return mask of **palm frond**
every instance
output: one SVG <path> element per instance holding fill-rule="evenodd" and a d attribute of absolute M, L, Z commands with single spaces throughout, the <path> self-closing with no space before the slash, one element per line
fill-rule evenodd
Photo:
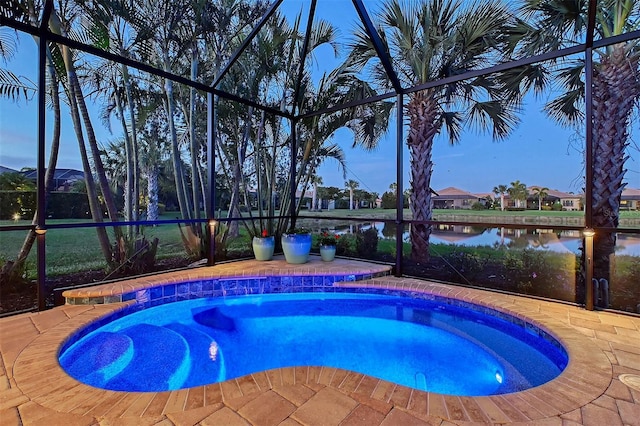
<path fill-rule="evenodd" d="M 450 145 L 453 145 L 459 141 L 462 130 L 464 124 L 462 115 L 456 111 L 450 111 L 441 113 L 441 121 L 445 128 L 448 135 Z"/>
<path fill-rule="evenodd" d="M 2 26 L 0 29 L 0 59 L 1 57 L 6 64 L 6 61 L 14 57 L 17 52 L 18 47 L 17 30 L 12 30 L 7 27 Z"/>
<path fill-rule="evenodd" d="M 18 76 L 8 70 L 0 69 L 0 97 L 4 97 L 9 99 L 14 102 L 20 99 L 23 99 L 27 101 L 32 99 L 37 92 L 37 87 L 35 83 L 23 76 Z"/>
<path fill-rule="evenodd" d="M 565 92 L 545 105 L 544 110 L 550 117 L 563 126 L 570 126 L 584 121 L 585 115 L 582 106 L 584 103 L 584 91 L 581 89 L 576 89 Z"/>
<path fill-rule="evenodd" d="M 513 131 L 518 122 L 517 116 L 511 108 L 502 102 L 494 100 L 489 101 L 479 102 L 475 103 L 471 109 L 469 119 L 472 125 L 480 129 L 492 128 L 492 135 L 495 140 L 503 140 L 507 135 Z"/>

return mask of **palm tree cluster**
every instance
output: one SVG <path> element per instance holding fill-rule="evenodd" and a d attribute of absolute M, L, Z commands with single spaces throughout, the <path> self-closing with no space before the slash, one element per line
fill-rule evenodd
<path fill-rule="evenodd" d="M 312 187 L 318 193 L 318 167 L 328 158 L 344 166 L 344 151 L 331 138 L 340 127 L 352 130 L 354 144 L 373 149 L 387 129 L 393 103 L 381 101 L 364 104 L 358 100 L 375 97 L 388 90 L 399 93 L 408 126 L 406 141 L 410 154 L 411 189 L 407 194 L 413 217 L 411 232 L 412 256 L 419 264 L 430 260 L 432 147 L 441 134 L 453 145 L 459 142 L 465 126 L 487 131 L 498 141 L 506 138 L 517 126 L 523 97 L 530 90 L 561 89 L 561 96 L 546 104 L 547 113 L 564 125 L 584 123 L 586 89 L 592 90 L 593 156 L 592 216 L 588 219 L 594 227 L 616 228 L 617 224 L 630 120 L 640 97 L 640 54 L 635 40 L 622 41 L 598 50 L 589 89 L 585 85 L 585 60 L 559 58 L 492 73 L 477 72 L 507 62 L 579 44 L 588 34 L 588 1 L 527 0 L 521 3 L 492 0 L 465 2 L 461 0 L 384 1 L 376 17 L 376 38 L 364 19 L 352 35 L 346 60 L 332 71 L 313 79 L 312 66 L 317 49 L 324 45 L 340 56 L 336 27 L 325 21 L 310 19 L 305 29 L 301 13 L 292 22 L 266 0 L 148 0 L 137 2 L 118 0 L 56 1 L 47 26 L 54 34 L 75 39 L 135 62 L 149 65 L 158 72 L 144 72 L 131 66 L 85 55 L 60 42 L 47 44 L 48 93 L 55 123 L 48 171 L 55 169 L 61 124 L 61 103 L 68 106 L 79 147 L 94 221 L 102 222 L 103 203 L 111 222 L 120 218 L 110 185 L 116 184 L 124 197 L 123 219 L 136 223 L 143 199 L 149 220 L 156 219 L 159 173 L 171 174 L 180 217 L 188 222 L 185 243 L 195 240 L 194 256 L 203 256 L 207 235 L 197 219 L 213 217 L 207 162 L 215 159 L 215 173 L 230 193 L 229 217 L 243 217 L 242 206 L 258 206 L 257 221 L 249 207 L 247 227 L 254 233 L 264 229 L 275 235 L 294 225 L 304 197 L 294 197 Z M 639 3 L 628 0 L 598 0 L 593 27 L 601 38 L 616 36 L 638 29 Z M 110 142 L 97 142 L 86 100 L 91 95 L 101 100 L 103 123 L 116 122 L 123 137 Z M 3 15 L 37 25 L 40 0 L 9 0 L 2 8 Z M 0 96 L 28 96 L 29 89 L 13 75 L 0 73 Z M 493 188 L 504 209 L 504 194 L 522 200 L 523 184 L 517 181 Z M 105 227 L 97 227 L 101 247 L 108 264 L 115 257 Z M 600 240 L 598 256 L 603 259 L 613 252 L 615 237 L 609 233 Z M 116 232 L 116 238 L 135 239 L 140 230 L 135 225 Z M 357 182 L 346 182 L 352 209 Z M 228 235 L 237 235 L 240 221 L 231 221 Z M 209 94 L 197 89 L 198 84 L 217 89 Z M 0 45 L 12 45 L 3 31 Z M 476 72 L 474 76 L 461 80 L 459 76 Z M 546 189 L 541 187 L 537 194 L 541 200 Z M 179 84 L 180 78 L 197 84 Z M 342 110 L 335 105 L 355 105 Z"/>

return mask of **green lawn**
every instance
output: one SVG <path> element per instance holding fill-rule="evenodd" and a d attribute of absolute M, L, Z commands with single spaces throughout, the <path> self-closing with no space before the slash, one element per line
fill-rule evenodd
<path fill-rule="evenodd" d="M 46 236 L 46 250 L 47 273 L 53 276 L 81 270 L 104 268 L 105 263 L 97 241 L 95 228 L 74 228 L 72 229 L 50 229 Z M 299 221 L 299 225 L 314 228 L 349 225 L 350 221 L 333 221 L 328 217 L 360 218 L 364 221 L 395 218 L 395 209 L 360 209 L 356 210 L 337 210 L 318 212 L 303 211 L 302 215 L 315 217 Z M 583 217 L 583 212 L 528 211 L 518 212 L 485 210 L 481 211 L 465 210 L 435 210 L 433 218 L 443 220 L 451 214 L 456 215 L 456 221 L 461 216 L 471 221 L 485 221 L 489 218 L 508 221 L 509 217 L 578 218 Z M 143 228 L 143 232 L 147 239 L 158 238 L 160 242 L 158 249 L 158 258 L 186 256 L 176 223 Z M 18 252 L 26 235 L 26 231 L 8 231 L 0 233 L 0 261 L 14 259 Z M 242 237 L 237 241 L 229 242 L 230 249 L 242 250 L 248 243 L 249 239 L 241 226 Z M 29 276 L 35 275 L 35 263 L 36 251 L 34 246 L 30 254 L 27 270 Z M 632 212 L 621 212 L 621 219 L 640 220 L 640 211 Z M 90 223 L 90 220 L 50 220 L 49 224 Z M 378 249 L 392 253 L 395 249 L 395 244 L 386 240 Z M 29 225 L 30 221 L 0 221 L 0 225 Z M 176 218 L 176 212 L 168 212 L 161 218 L 167 220 Z M 404 209 L 405 218 L 410 219 L 410 210 Z"/>

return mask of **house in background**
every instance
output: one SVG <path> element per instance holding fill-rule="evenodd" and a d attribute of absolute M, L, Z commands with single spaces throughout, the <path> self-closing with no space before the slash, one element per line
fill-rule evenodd
<path fill-rule="evenodd" d="M 448 187 L 434 192 L 432 196 L 432 208 L 437 209 L 471 209 L 474 203 L 480 202 L 484 204 L 487 200 L 486 196 L 473 194 L 454 187 Z"/>
<path fill-rule="evenodd" d="M 60 168 L 55 170 L 53 180 L 53 191 L 59 191 L 68 192 L 73 184 L 79 181 L 83 181 L 85 178 L 84 172 L 76 169 L 64 169 Z M 37 178 L 37 170 L 34 169 L 22 172 L 26 178 L 35 181 Z"/>
<path fill-rule="evenodd" d="M 640 189 L 629 188 L 625 188 L 622 193 L 620 206 L 620 210 L 640 210 Z"/>
<path fill-rule="evenodd" d="M 562 210 L 569 211 L 578 211 L 583 209 L 583 203 L 582 201 L 584 198 L 583 194 L 574 194 L 552 189 L 548 189 L 545 191 L 547 195 L 542 199 L 542 206 L 550 207 L 556 203 L 558 203 L 562 206 Z M 534 190 L 541 187 L 535 186 L 531 186 L 527 188 L 528 193 L 527 202 L 527 209 L 538 209 L 538 197 Z"/>

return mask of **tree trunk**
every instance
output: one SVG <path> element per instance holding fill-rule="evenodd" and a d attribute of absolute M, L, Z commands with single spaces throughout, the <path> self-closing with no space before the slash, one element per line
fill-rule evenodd
<path fill-rule="evenodd" d="M 167 111 L 167 118 L 170 130 L 174 178 L 179 207 L 182 219 L 191 219 L 190 210 L 186 195 L 186 188 L 182 166 L 182 163 L 175 125 L 175 104 L 173 94 L 173 82 L 167 78 L 165 81 L 165 88 Z"/>
<path fill-rule="evenodd" d="M 68 70 L 69 83 L 74 87 L 77 107 L 83 121 L 93 161 L 93 166 L 95 170 L 108 214 L 111 221 L 118 221 L 118 214 L 113 195 L 108 182 L 100 154 L 100 152 L 84 97 L 73 63 Z M 118 232 L 118 228 L 116 226 L 113 231 Z"/>
<path fill-rule="evenodd" d="M 433 140 L 438 131 L 434 124 L 436 120 L 437 103 L 427 91 L 414 93 L 406 107 L 410 120 L 408 143 L 410 154 L 410 161 L 412 190 L 410 196 L 410 206 L 413 220 L 420 221 L 430 221 L 432 217 L 431 189 L 430 184 L 432 173 L 432 152 Z M 429 239 L 432 227 L 428 224 L 413 224 L 410 229 L 410 237 L 412 248 L 412 257 L 415 262 L 426 263 L 429 259 Z"/>
<path fill-rule="evenodd" d="M 147 206 L 147 220 L 152 221 L 158 220 L 159 215 L 158 208 L 158 167 L 156 163 L 150 164 L 146 171 L 147 177 L 147 195 L 148 199 Z"/>
<path fill-rule="evenodd" d="M 114 82 L 114 93 L 117 110 L 123 128 L 125 148 L 125 171 L 126 173 L 124 191 L 124 212 L 125 220 L 129 221 L 133 220 L 133 215 L 132 210 L 134 209 L 132 200 L 133 196 L 133 182 L 134 178 L 133 165 L 133 150 L 131 140 L 127 126 L 121 99 Z M 133 228 L 129 226 L 127 227 L 129 239 L 133 234 Z"/>
<path fill-rule="evenodd" d="M 599 67 L 594 68 L 593 81 L 593 179 L 592 210 L 594 227 L 617 228 L 619 221 L 619 215 L 621 195 L 624 188 L 623 180 L 625 172 L 624 163 L 626 159 L 625 150 L 629 143 L 628 129 L 634 106 L 640 96 L 640 86 L 638 72 L 638 59 L 629 57 L 625 54 L 624 45 L 614 45 L 610 55 L 604 57 Z M 594 241 L 594 279 L 610 281 L 613 263 L 616 240 L 616 233 L 600 231 L 595 234 Z"/>
<path fill-rule="evenodd" d="M 126 95 L 130 119 L 131 145 L 131 151 L 132 157 L 131 161 L 132 173 L 132 178 L 133 182 L 131 186 L 131 192 L 132 202 L 131 211 L 132 215 L 131 217 L 133 221 L 139 220 L 140 200 L 140 169 L 139 150 L 137 136 L 137 129 L 133 95 L 132 93 L 131 80 L 129 76 L 127 65 L 122 64 L 122 73 Z M 136 224 L 135 229 L 137 235 L 138 232 L 138 227 Z"/>
<path fill-rule="evenodd" d="M 71 118 L 78 141 L 86 184 L 88 200 L 94 222 L 99 223 L 103 223 L 102 214 L 102 207 L 100 206 L 91 168 L 86 151 L 79 110 L 78 99 L 85 100 L 75 92 L 79 86 L 75 72 L 72 57 L 68 47 L 60 45 L 61 52 L 64 60 L 67 73 L 68 83 L 67 93 L 69 102 Z M 96 227 L 100 247 L 108 265 L 112 266 L 112 255 L 111 248 L 106 228 L 102 227 Z M 50 17 L 50 26 L 53 32 L 63 36 L 59 18 L 55 12 Z M 101 162 L 98 156 L 98 162 Z"/>
<path fill-rule="evenodd" d="M 48 198 L 53 189 L 53 179 L 57 165 L 60 144 L 61 114 L 60 109 L 59 84 L 56 72 L 51 59 L 49 50 L 47 48 L 47 68 L 50 79 L 51 104 L 54 118 L 53 122 L 51 152 L 50 153 L 48 166 L 45 175 L 45 196 Z M 16 272 L 22 270 L 23 267 L 36 239 L 35 230 L 29 230 L 15 261 L 12 266 L 9 272 L 9 276 L 14 276 Z M 38 215 L 43 212 L 36 210 L 31 223 L 35 226 L 38 222 Z M 35 42 L 39 43 L 38 38 Z"/>
<path fill-rule="evenodd" d="M 189 125 L 191 164 L 192 186 L 193 212 L 193 218 L 200 219 L 200 176 L 198 159 L 199 151 L 199 146 L 196 134 L 196 88 L 190 88 L 189 113 Z M 191 69 L 191 79 L 197 82 L 198 61 L 197 43 L 194 42 L 192 46 Z M 193 228 L 200 230 L 199 224 L 194 224 Z"/>

